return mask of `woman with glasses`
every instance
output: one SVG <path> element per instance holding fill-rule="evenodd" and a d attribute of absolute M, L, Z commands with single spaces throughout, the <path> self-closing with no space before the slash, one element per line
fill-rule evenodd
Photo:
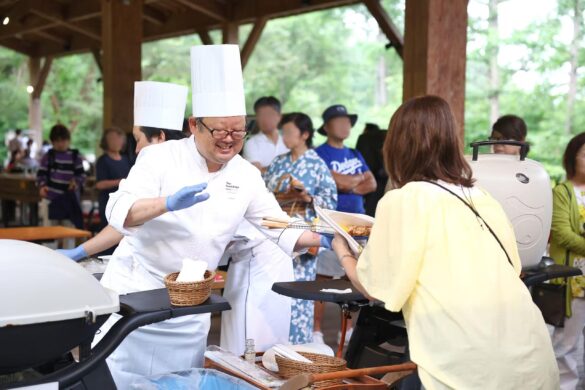
<path fill-rule="evenodd" d="M 387 310 L 403 313 L 407 329 L 411 359 L 418 365 L 418 374 L 425 389 L 559 389 L 559 375 L 549 335 L 541 313 L 532 301 L 530 293 L 519 277 L 521 265 L 513 230 L 500 204 L 486 192 L 474 185 L 471 168 L 464 158 L 459 132 L 448 103 L 438 96 L 423 96 L 406 101 L 392 116 L 384 148 L 385 163 L 390 177 L 397 189 L 388 192 L 378 204 L 374 225 L 367 245 L 359 257 L 351 252 L 345 240 L 339 235 L 333 241 L 333 248 L 353 285 L 365 294 L 383 302 Z"/>
<path fill-rule="evenodd" d="M 489 140 L 496 141 L 516 141 L 525 142 L 527 134 L 527 127 L 523 119 L 515 115 L 504 115 L 495 122 L 492 127 L 492 132 Z M 520 152 L 520 147 L 511 145 L 494 145 L 493 148 L 494 153 L 501 154 L 518 155 Z"/>

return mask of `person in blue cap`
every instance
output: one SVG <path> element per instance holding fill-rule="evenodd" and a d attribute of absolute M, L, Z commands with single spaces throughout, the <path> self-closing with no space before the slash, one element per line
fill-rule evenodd
<path fill-rule="evenodd" d="M 338 189 L 338 211 L 363 214 L 365 212 L 363 196 L 376 190 L 376 181 L 360 152 L 345 146 L 344 141 L 349 137 L 351 130 L 359 117 L 355 114 L 349 114 L 345 106 L 337 104 L 329 107 L 323 112 L 322 116 L 324 123 L 317 131 L 321 134 L 327 136 L 327 141 L 315 149 L 318 155 L 325 161 L 332 173 Z"/>
<path fill-rule="evenodd" d="M 318 155 L 325 161 L 331 172 L 337 187 L 338 196 L 337 211 L 365 214 L 364 195 L 374 192 L 377 187 L 376 180 L 361 153 L 344 145 L 344 141 L 348 138 L 358 118 L 357 114 L 349 114 L 345 106 L 340 104 L 329 106 L 322 114 L 323 124 L 317 131 L 321 134 L 327 136 L 327 141 L 315 149 Z M 317 279 L 342 277 L 346 273 L 339 265 L 334 253 L 328 250 L 322 250 L 319 254 L 317 265 Z M 315 301 L 315 311 L 313 341 L 323 343 L 323 335 L 321 331 L 321 323 L 324 311 L 324 304 Z M 346 342 L 348 342 L 352 332 L 351 327 L 347 333 Z"/>

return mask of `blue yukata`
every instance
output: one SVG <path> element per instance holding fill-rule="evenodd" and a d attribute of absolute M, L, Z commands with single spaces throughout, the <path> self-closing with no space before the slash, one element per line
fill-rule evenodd
<path fill-rule="evenodd" d="M 271 191 L 276 192 L 286 191 L 290 184 L 290 179 L 283 180 L 278 189 L 277 187 L 282 176 L 288 174 L 302 182 L 307 192 L 313 199 L 313 203 L 319 207 L 334 210 L 337 205 L 337 190 L 336 185 L 328 167 L 314 150 L 310 149 L 293 162 L 290 152 L 279 156 L 275 158 L 265 174 L 266 187 Z M 292 307 L 291 324 L 289 341 L 293 344 L 302 344 L 312 342 L 314 310 L 313 301 L 299 300 L 293 300 Z M 309 254 L 305 254 L 293 259 L 295 281 L 311 281 L 316 279 L 316 257 Z M 306 222 L 311 222 L 315 216 L 315 210 L 308 206 L 305 218 Z"/>

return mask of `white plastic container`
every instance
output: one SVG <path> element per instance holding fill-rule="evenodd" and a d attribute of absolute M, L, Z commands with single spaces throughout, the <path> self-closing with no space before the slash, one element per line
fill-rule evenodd
<path fill-rule="evenodd" d="M 534 160 L 526 159 L 521 161 L 519 156 L 496 154 L 479 154 L 477 161 L 473 161 L 470 155 L 466 157 L 471 166 L 476 183 L 499 201 L 513 226 L 523 267 L 529 267 L 537 265 L 545 253 L 550 232 L 552 216 L 552 192 L 550 178 L 543 166 Z"/>

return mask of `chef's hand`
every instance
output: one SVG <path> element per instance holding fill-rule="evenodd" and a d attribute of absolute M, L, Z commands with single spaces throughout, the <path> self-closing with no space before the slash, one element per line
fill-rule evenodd
<path fill-rule="evenodd" d="M 320 246 L 321 248 L 330 249 L 332 248 L 332 243 L 333 237 L 326 235 L 321 234 L 320 237 Z"/>
<path fill-rule="evenodd" d="M 83 247 L 83 245 L 79 245 L 78 247 L 71 249 L 57 249 L 57 253 L 58 252 L 66 256 L 75 261 L 78 261 L 87 257 L 88 257 L 88 255 L 86 251 Z"/>
<path fill-rule="evenodd" d="M 333 250 L 336 254 L 339 260 L 342 256 L 352 252 L 349 248 L 349 246 L 345 238 L 340 235 L 336 232 L 332 241 L 331 246 Z"/>
<path fill-rule="evenodd" d="M 208 199 L 210 195 L 208 193 L 198 194 L 207 188 L 207 183 L 201 183 L 196 185 L 184 187 L 174 194 L 167 197 L 166 202 L 166 207 L 168 211 L 175 211 L 180 210 L 191 207 L 197 203 L 204 201 Z"/>

